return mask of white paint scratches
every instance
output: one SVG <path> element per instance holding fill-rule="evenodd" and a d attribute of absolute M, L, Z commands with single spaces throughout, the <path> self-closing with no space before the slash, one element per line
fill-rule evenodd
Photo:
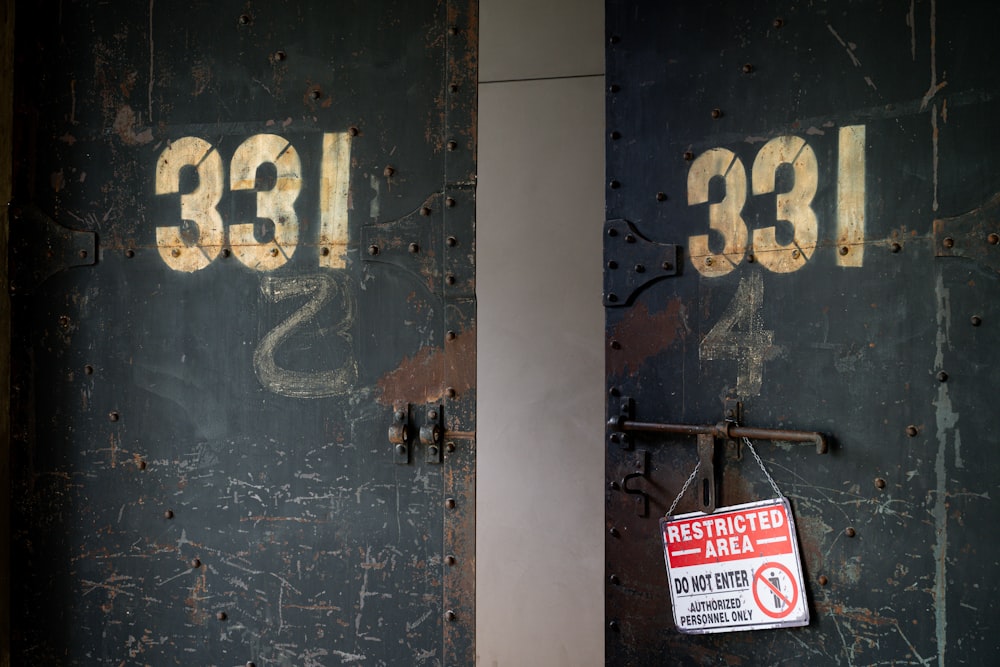
<path fill-rule="evenodd" d="M 936 485 L 931 513 L 934 520 L 936 540 L 932 551 L 935 559 L 934 583 L 931 593 L 934 599 L 935 629 L 938 651 L 937 655 L 939 667 L 946 666 L 947 630 L 947 477 L 946 452 L 949 439 L 956 440 L 958 436 L 957 425 L 960 417 L 953 407 L 947 383 L 939 382 L 937 399 L 933 403 L 936 409 L 935 422 L 938 448 L 935 460 Z M 937 323 L 935 369 L 943 369 L 945 350 L 951 348 L 950 339 L 951 314 L 950 307 L 950 290 L 945 288 L 942 275 L 938 271 L 935 289 L 937 312 Z"/>
<path fill-rule="evenodd" d="M 854 53 L 852 48 L 848 44 L 838 33 L 831 24 L 827 24 L 828 29 L 845 50 L 855 67 L 860 67 L 861 63 Z"/>

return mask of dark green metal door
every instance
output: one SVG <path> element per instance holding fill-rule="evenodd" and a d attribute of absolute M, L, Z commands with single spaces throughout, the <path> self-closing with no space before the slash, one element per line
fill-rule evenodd
<path fill-rule="evenodd" d="M 971 2 L 659 3 L 610 0 L 607 5 L 607 205 L 605 287 L 609 413 L 607 472 L 607 663 L 615 665 L 987 664 L 997 651 L 998 492 L 994 409 L 1000 294 L 998 234 L 1000 76 L 993 28 L 1000 18 L 997 5 Z M 750 436 L 795 513 L 811 620 L 806 627 L 684 636 L 675 629 L 657 517 L 664 515 L 699 460 L 704 464 L 676 511 L 697 511 L 714 499 L 720 508 L 776 495 L 740 440 L 735 423 L 759 431 Z"/>
<path fill-rule="evenodd" d="M 383 665 L 471 665 L 474 653 L 475 307 L 474 252 L 477 7 L 474 1 L 16 3 L 15 192 L 10 235 L 13 314 L 13 641 L 16 664 Z"/>

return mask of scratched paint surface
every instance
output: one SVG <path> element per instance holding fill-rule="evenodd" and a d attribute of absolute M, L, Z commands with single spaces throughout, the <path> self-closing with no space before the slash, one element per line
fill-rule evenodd
<path fill-rule="evenodd" d="M 96 233 L 96 263 L 14 283 L 13 610 L 14 663 L 45 665 L 436 665 L 471 664 L 474 653 L 475 298 L 474 279 L 476 2 L 151 2 L 18 3 L 16 201 L 14 226 L 48 218 L 63 227 Z M 412 403 L 411 451 L 398 463 L 387 435 L 397 405 Z M 433 408 L 445 429 L 436 461 L 415 435 Z M 14 247 L 14 264 L 53 263 L 41 247 Z M 372 254 L 364 241 L 376 231 L 385 247 Z"/>
<path fill-rule="evenodd" d="M 1000 646 L 997 524 L 1000 465 L 992 454 L 996 430 L 992 399 L 1000 389 L 994 366 L 1000 316 L 995 207 L 982 209 L 1000 190 L 998 45 L 990 29 L 1000 18 L 997 5 L 937 1 L 777 3 L 643 3 L 609 0 L 607 7 L 608 220 L 628 219 L 650 241 L 681 246 L 679 275 L 658 279 L 607 307 L 609 417 L 619 414 L 621 397 L 632 398 L 637 421 L 712 425 L 725 419 L 726 398 L 741 401 L 746 426 L 823 432 L 831 439 L 831 453 L 819 457 L 810 446 L 758 441 L 758 449 L 795 512 L 812 621 L 802 628 L 702 636 L 680 635 L 674 627 L 657 525 L 698 460 L 694 437 L 630 434 L 629 450 L 609 438 L 607 459 L 606 654 L 608 665 L 976 665 L 990 663 Z M 716 448 L 720 507 L 770 497 L 775 494 L 751 457 L 720 441 Z M 605 271 L 637 271 L 624 243 L 609 244 Z M 628 489 L 648 494 L 649 517 L 640 517 Z M 645 475 L 621 482 L 636 469 L 636 452 L 649 452 Z M 678 514 L 698 508 L 693 490 L 678 503 Z M 971 212 L 976 225 L 949 219 Z"/>

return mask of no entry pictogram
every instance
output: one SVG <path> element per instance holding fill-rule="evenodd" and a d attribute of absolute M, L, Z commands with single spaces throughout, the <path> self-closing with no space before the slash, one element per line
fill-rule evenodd
<path fill-rule="evenodd" d="M 777 562 L 767 562 L 758 568 L 754 576 L 753 587 L 753 596 L 759 610 L 771 618 L 780 619 L 787 617 L 795 608 L 798 600 L 799 592 L 796 580 L 789 569 Z"/>

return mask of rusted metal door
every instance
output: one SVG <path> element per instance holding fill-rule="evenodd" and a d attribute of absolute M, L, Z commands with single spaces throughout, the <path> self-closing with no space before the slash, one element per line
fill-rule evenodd
<path fill-rule="evenodd" d="M 607 1 L 607 210 L 605 266 L 608 401 L 606 594 L 608 665 L 986 664 L 998 650 L 997 498 L 1000 463 L 996 458 L 997 332 L 1000 325 L 1000 175 L 999 78 L 994 28 L 1000 20 L 1000 5 L 927 1 L 659 3 Z M 776 494 L 738 436 L 747 431 L 795 514 L 811 620 L 806 627 L 685 635 L 675 629 L 658 518 L 664 515 L 699 461 L 703 464 L 676 511 L 682 513 L 770 498 Z"/>
<path fill-rule="evenodd" d="M 475 306 L 474 252 L 477 7 L 476 0 L 189 2 L 18 2 L 16 20 L 15 198 L 11 226 L 11 287 L 13 303 L 13 640 L 16 664 L 381 665 L 471 665 L 474 653 Z"/>

